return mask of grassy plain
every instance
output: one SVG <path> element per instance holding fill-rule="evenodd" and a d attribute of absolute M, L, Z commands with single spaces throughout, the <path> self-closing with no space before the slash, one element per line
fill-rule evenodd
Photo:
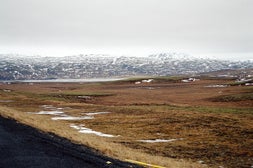
<path fill-rule="evenodd" d="M 158 78 L 149 83 L 134 84 L 142 79 L 134 79 L 114 82 L 100 83 L 14 83 L 10 84 L 0 83 L 0 116 L 14 118 L 20 122 L 30 125 L 46 132 L 50 132 L 70 139 L 74 142 L 87 145 L 105 154 L 122 160 L 130 159 L 168 167 L 248 167 L 253 166 L 253 86 L 237 86 L 219 87 L 234 81 L 230 80 L 201 80 L 184 84 L 178 76 L 172 78 Z M 44 105 L 62 109 L 65 114 L 77 117 L 90 112 L 110 112 L 110 113 L 95 115 L 93 120 L 74 120 L 70 121 L 62 120 L 52 121 L 52 115 L 36 115 L 27 112 L 38 112 L 46 109 Z M 82 125 L 93 130 L 117 136 L 112 138 L 97 136 L 93 134 L 82 134 L 70 127 L 70 124 Z M 168 142 L 148 143 L 139 140 L 173 140 Z"/>

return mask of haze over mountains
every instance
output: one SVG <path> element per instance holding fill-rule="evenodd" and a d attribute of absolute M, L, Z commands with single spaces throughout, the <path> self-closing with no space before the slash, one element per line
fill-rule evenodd
<path fill-rule="evenodd" d="M 121 77 L 126 76 L 149 75 L 161 76 L 172 75 L 190 74 L 191 75 L 206 72 L 229 69 L 242 69 L 253 68 L 253 64 L 252 60 L 244 61 L 235 61 L 201 58 L 193 57 L 183 53 L 177 53 L 173 52 L 171 53 L 163 53 L 150 55 L 146 57 L 113 56 L 100 54 L 79 55 L 60 57 L 52 57 L 30 56 L 10 54 L 0 54 L 0 80 L 28 80 L 35 79 L 33 80 L 50 79 L 70 79 L 93 78 L 98 78 Z"/>

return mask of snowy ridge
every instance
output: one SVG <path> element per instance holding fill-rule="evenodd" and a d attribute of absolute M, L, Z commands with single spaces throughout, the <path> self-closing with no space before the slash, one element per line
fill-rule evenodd
<path fill-rule="evenodd" d="M 0 54 L 0 80 L 33 80 L 56 79 L 72 79 L 95 78 L 105 78 L 140 75 L 151 75 L 160 76 L 186 74 L 194 74 L 229 69 L 240 69 L 253 68 L 253 61 L 231 61 L 212 59 L 198 58 L 182 53 L 170 52 L 172 53 L 163 53 L 150 55 L 146 57 L 113 56 L 100 54 L 96 55 L 92 54 L 86 55 L 79 55 L 60 57 L 25 56 L 24 55 L 8 54 Z"/>

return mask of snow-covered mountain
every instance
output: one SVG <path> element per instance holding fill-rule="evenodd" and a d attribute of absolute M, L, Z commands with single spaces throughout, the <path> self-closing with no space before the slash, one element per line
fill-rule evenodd
<path fill-rule="evenodd" d="M 60 57 L 53 57 L 31 56 L 7 54 L 0 54 L 0 80 L 13 80 L 36 79 L 49 79 L 53 78 L 68 79 L 92 78 L 101 77 L 114 77 L 140 75 L 153 75 L 160 76 L 184 74 L 193 74 L 228 69 L 240 69 L 253 68 L 253 61 L 231 61 L 212 59 L 197 58 L 183 53 L 160 53 L 142 57 L 114 56 L 100 54 L 98 55 L 91 54 L 87 55 L 80 55 Z"/>
<path fill-rule="evenodd" d="M 180 61 L 185 60 L 194 60 L 198 58 L 191 56 L 184 53 L 171 52 L 169 53 L 162 53 L 149 55 L 149 57 L 154 58 L 156 58 L 162 60 L 182 60 Z"/>

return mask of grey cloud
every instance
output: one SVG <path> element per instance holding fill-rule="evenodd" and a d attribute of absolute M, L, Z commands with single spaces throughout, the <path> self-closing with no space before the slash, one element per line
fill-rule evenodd
<path fill-rule="evenodd" d="M 118 47 L 140 46 L 157 47 L 161 46 L 170 48 L 175 46 L 179 48 L 185 47 L 196 51 L 201 50 L 209 52 L 229 52 L 233 51 L 244 52 L 253 52 L 253 18 L 253 0 L 144 0 L 75 0 L 71 1 L 67 0 L 2 0 L 0 3 L 0 45 L 29 45 L 34 44 L 43 46 L 48 44 L 52 45 L 63 46 L 70 45 L 84 47 L 97 47 L 101 46 L 105 47 L 120 46 Z"/>

